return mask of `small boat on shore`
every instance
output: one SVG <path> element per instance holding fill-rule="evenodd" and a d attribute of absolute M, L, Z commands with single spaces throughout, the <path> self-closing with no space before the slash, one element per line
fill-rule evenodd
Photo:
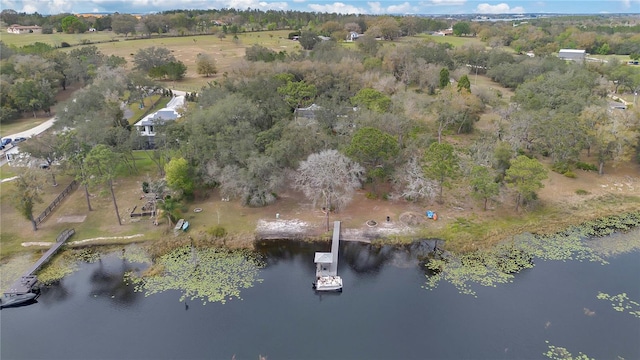
<path fill-rule="evenodd" d="M 31 292 L 26 293 L 18 294 L 13 294 L 5 293 L 0 299 L 0 309 L 10 307 L 14 307 L 27 304 L 33 302 L 37 298 L 38 294 Z"/>

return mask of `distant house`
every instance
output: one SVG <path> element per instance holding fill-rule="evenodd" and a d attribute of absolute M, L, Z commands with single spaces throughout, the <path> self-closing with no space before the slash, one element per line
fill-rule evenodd
<path fill-rule="evenodd" d="M 168 122 L 177 120 L 181 115 L 173 108 L 164 108 L 156 112 L 148 115 L 141 120 L 134 124 L 134 126 L 140 136 L 146 139 L 146 146 L 153 148 L 155 144 L 156 126 L 164 125 Z"/>
<path fill-rule="evenodd" d="M 16 24 L 15 24 L 8 27 L 7 30 L 8 33 L 18 34 L 31 33 L 41 33 L 42 29 L 41 27 L 36 25 L 32 26 L 24 26 Z"/>
<path fill-rule="evenodd" d="M 615 102 L 610 102 L 609 105 L 610 109 L 625 110 L 627 109 L 627 105 L 625 103 Z"/>
<path fill-rule="evenodd" d="M 568 49 L 561 49 L 558 54 L 559 59 L 568 60 L 579 62 L 584 62 L 586 58 L 586 50 Z"/>
<path fill-rule="evenodd" d="M 347 36 L 346 42 L 347 41 L 351 42 L 357 40 L 360 36 L 361 35 L 354 31 L 351 31 Z"/>
<path fill-rule="evenodd" d="M 434 32 L 432 35 L 435 36 L 449 36 L 453 35 L 453 29 L 451 28 L 447 29 Z"/>
<path fill-rule="evenodd" d="M 313 124 L 317 122 L 317 116 L 323 109 L 322 107 L 316 104 L 313 104 L 309 106 L 304 108 L 296 108 L 294 111 L 294 118 L 297 124 L 305 126 Z M 334 112 L 337 118 L 346 118 L 352 113 L 358 111 L 358 107 L 344 107 Z"/>
<path fill-rule="evenodd" d="M 316 116 L 316 111 L 317 111 L 323 108 L 318 105 L 314 104 L 304 108 L 296 108 L 294 111 L 294 116 L 295 120 L 299 122 L 301 120 L 305 122 L 311 122 L 315 120 Z"/>

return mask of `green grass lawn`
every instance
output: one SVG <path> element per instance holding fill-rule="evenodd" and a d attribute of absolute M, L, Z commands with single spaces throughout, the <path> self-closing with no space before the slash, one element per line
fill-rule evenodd
<path fill-rule="evenodd" d="M 627 62 L 632 59 L 627 55 L 614 55 L 616 54 L 609 55 L 589 54 L 588 57 L 599 59 L 607 61 L 610 61 L 614 59 L 618 60 L 621 63 L 627 63 Z"/>
<path fill-rule="evenodd" d="M 159 95 L 153 95 L 144 99 L 144 108 L 140 108 L 140 102 L 134 102 L 129 105 L 129 109 L 134 113 L 128 120 L 129 124 L 133 125 L 144 117 L 148 114 L 164 108 L 171 99 L 170 97 L 162 97 Z M 157 100 L 158 102 L 157 104 L 153 105 Z"/>

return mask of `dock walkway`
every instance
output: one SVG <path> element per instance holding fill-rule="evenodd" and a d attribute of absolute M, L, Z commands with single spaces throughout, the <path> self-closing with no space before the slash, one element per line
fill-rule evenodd
<path fill-rule="evenodd" d="M 43 265 L 47 263 L 50 259 L 69 238 L 75 233 L 75 229 L 66 229 L 57 237 L 56 242 L 52 245 L 50 249 L 45 252 L 42 257 L 17 280 L 5 294 L 9 294 L 13 295 L 30 293 L 37 282 L 37 278 L 35 274 Z"/>

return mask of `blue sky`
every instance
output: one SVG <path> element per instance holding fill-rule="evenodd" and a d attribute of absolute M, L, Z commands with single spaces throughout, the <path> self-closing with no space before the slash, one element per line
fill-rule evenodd
<path fill-rule="evenodd" d="M 365 0 L 295 0 L 291 1 L 269 0 L 0 0 L 0 9 L 13 9 L 19 12 L 38 12 L 42 14 L 54 14 L 62 12 L 82 13 L 99 12 L 143 13 L 177 9 L 217 9 L 224 8 L 274 10 L 293 10 L 323 12 L 370 14 L 467 14 L 540 13 L 578 13 L 582 14 L 615 13 L 640 13 L 640 0 L 536 0 L 520 1 L 432 0 L 405 1 Z"/>

